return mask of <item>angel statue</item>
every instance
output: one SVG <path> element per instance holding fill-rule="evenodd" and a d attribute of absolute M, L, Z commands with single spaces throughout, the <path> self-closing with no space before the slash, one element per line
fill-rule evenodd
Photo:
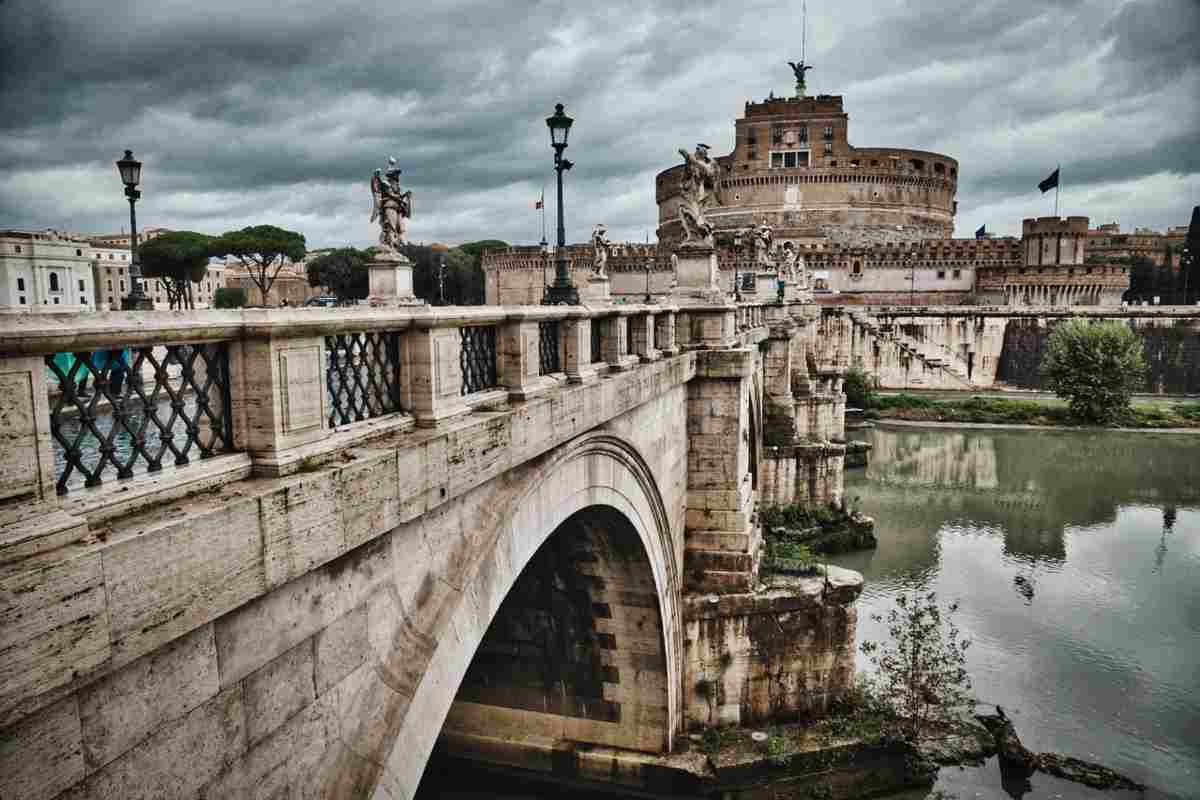
<path fill-rule="evenodd" d="M 697 144 L 694 155 L 681 148 L 677 151 L 684 157 L 685 167 L 680 183 L 682 198 L 679 208 L 679 215 L 684 234 L 683 242 L 713 247 L 713 227 L 706 217 L 705 212 L 708 208 L 721 205 L 717 195 L 718 163 L 708 156 L 709 145 Z"/>
<path fill-rule="evenodd" d="M 606 268 L 612 244 L 606 235 L 606 226 L 602 224 L 596 224 L 592 236 L 593 260 L 592 276 L 598 278 L 607 278 Z"/>
<path fill-rule="evenodd" d="M 373 205 L 370 221 L 375 222 L 378 218 L 380 226 L 379 244 L 382 250 L 400 256 L 402 246 L 405 242 L 406 220 L 411 217 L 412 191 L 401 191 L 399 177 L 402 171 L 398 166 L 395 158 L 389 158 L 387 170 L 375 169 L 371 181 Z"/>
<path fill-rule="evenodd" d="M 790 284 L 802 289 L 807 289 L 807 277 L 806 266 L 800 250 L 792 242 L 788 241 L 783 244 L 779 260 L 779 275 L 786 278 Z"/>
<path fill-rule="evenodd" d="M 764 269 L 769 269 L 774 266 L 771 256 L 771 249 L 773 237 L 772 227 L 764 222 L 754 229 L 753 234 L 755 261 L 756 265 Z"/>
<path fill-rule="evenodd" d="M 798 63 L 789 61 L 788 64 L 793 70 L 796 81 L 796 97 L 804 97 L 806 94 L 806 81 L 805 76 L 807 71 L 813 68 L 811 65 L 806 65 L 803 59 Z"/>

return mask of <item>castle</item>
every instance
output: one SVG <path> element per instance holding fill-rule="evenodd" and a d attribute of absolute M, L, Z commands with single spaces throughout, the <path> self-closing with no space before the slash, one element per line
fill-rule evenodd
<path fill-rule="evenodd" d="M 849 119 L 841 95 L 803 96 L 746 102 L 743 116 L 735 121 L 736 139 L 733 153 L 715 158 L 720 170 L 720 206 L 708 211 L 718 249 L 721 284 L 731 292 L 736 278 L 753 283 L 754 257 L 747 247 L 750 228 L 769 224 L 776 247 L 790 241 L 803 253 L 818 303 L 846 305 L 1118 305 L 1129 281 L 1129 266 L 1090 258 L 1084 267 L 1089 238 L 1087 217 L 1026 219 L 1021 238 L 953 238 L 959 162 L 946 155 L 922 150 L 854 147 L 848 140 Z M 683 234 L 679 218 L 681 165 L 661 171 L 655 181 L 658 214 L 657 245 L 625 244 L 615 246 L 608 263 L 613 299 L 633 301 L 670 291 L 673 280 L 671 253 Z M 553 272 L 552 256 L 536 247 L 515 247 L 486 253 L 483 262 L 488 304 L 539 303 L 545 278 Z M 585 285 L 591 270 L 592 248 L 573 244 L 566 253 L 576 285 Z"/>

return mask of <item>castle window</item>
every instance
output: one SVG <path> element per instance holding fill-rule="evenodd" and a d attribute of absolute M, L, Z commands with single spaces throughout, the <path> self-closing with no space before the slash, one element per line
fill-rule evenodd
<path fill-rule="evenodd" d="M 77 248 L 76 253 L 77 256 L 82 256 L 82 250 Z"/>
<path fill-rule="evenodd" d="M 878 167 L 880 162 L 876 159 L 872 159 L 870 163 L 870 166 L 874 167 Z"/>
<path fill-rule="evenodd" d="M 946 274 L 945 270 L 938 270 L 937 273 L 937 278 L 940 280 L 944 280 L 946 276 Z"/>
<path fill-rule="evenodd" d="M 808 142 L 808 130 L 807 125 L 802 125 L 798 128 L 797 133 L 799 142 L 804 143 Z"/>
<path fill-rule="evenodd" d="M 51 272 L 49 275 L 49 290 L 52 292 L 56 292 L 61 291 L 58 276 L 56 272 Z"/>
<path fill-rule="evenodd" d="M 913 169 L 919 172 L 924 170 L 924 161 L 919 159 L 912 159 L 911 162 Z"/>
<path fill-rule="evenodd" d="M 860 161 L 857 159 L 852 159 L 850 162 L 850 166 L 856 168 L 860 166 Z"/>
<path fill-rule="evenodd" d="M 951 177 L 956 177 L 956 168 L 952 168 L 951 167 L 950 172 Z"/>
<path fill-rule="evenodd" d="M 18 277 L 17 282 L 17 287 L 19 291 L 25 291 L 25 279 L 22 277 Z"/>
<path fill-rule="evenodd" d="M 825 155 L 832 155 L 833 151 L 833 147 L 831 142 L 827 141 L 824 146 L 824 151 Z"/>
<path fill-rule="evenodd" d="M 830 162 L 830 166 L 832 167 L 836 167 L 838 166 L 838 162 L 835 160 Z"/>
<path fill-rule="evenodd" d="M 21 253 L 22 249 L 21 245 L 15 245 L 15 252 L 17 253 Z"/>
<path fill-rule="evenodd" d="M 824 137 L 825 141 L 832 141 L 833 135 L 833 128 L 827 125 L 824 129 Z"/>
<path fill-rule="evenodd" d="M 952 278 L 957 279 L 961 278 L 961 269 L 954 269 L 952 272 Z"/>
<path fill-rule="evenodd" d="M 852 273 L 856 275 L 860 275 L 862 271 L 861 261 L 857 260 L 853 262 Z"/>
<path fill-rule="evenodd" d="M 21 305 L 25 305 L 27 301 L 26 300 L 26 296 L 23 295 L 19 296 L 19 304 Z"/>
<path fill-rule="evenodd" d="M 774 145 L 782 144 L 783 140 L 783 130 L 780 124 L 777 123 L 772 125 L 771 132 L 771 140 Z"/>
<path fill-rule="evenodd" d="M 942 163 L 938 163 L 934 165 L 934 173 L 940 175 L 944 175 L 945 171 L 945 167 Z"/>
<path fill-rule="evenodd" d="M 79 290 L 81 293 L 85 291 L 85 283 L 83 279 L 79 279 L 78 284 Z"/>

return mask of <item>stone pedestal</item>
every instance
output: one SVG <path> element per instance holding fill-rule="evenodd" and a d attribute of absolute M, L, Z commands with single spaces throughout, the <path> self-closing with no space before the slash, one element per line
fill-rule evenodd
<path fill-rule="evenodd" d="M 725 292 L 721 289 L 718 279 L 718 264 L 715 248 L 710 246 L 682 245 L 674 252 L 675 276 L 675 285 L 672 290 L 673 298 L 684 303 L 719 303 L 725 301 Z"/>
<path fill-rule="evenodd" d="M 611 280 L 606 276 L 598 276 L 592 275 L 582 291 L 581 301 L 585 304 L 590 305 L 611 304 Z"/>
<path fill-rule="evenodd" d="M 413 291 L 412 262 L 404 256 L 399 254 L 392 256 L 386 255 L 378 257 L 368 263 L 369 277 L 369 303 L 373 306 L 398 306 L 421 305 L 422 301 L 415 297 Z"/>

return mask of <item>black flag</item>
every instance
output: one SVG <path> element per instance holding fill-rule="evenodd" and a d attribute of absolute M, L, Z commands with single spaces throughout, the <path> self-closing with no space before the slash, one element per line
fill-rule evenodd
<path fill-rule="evenodd" d="M 1044 193 L 1050 189 L 1058 187 L 1059 183 L 1059 168 L 1057 168 L 1050 175 L 1038 184 L 1038 188 Z"/>
<path fill-rule="evenodd" d="M 986 224 L 980 226 L 980 228 L 976 230 L 975 235 L 975 239 L 981 239 L 985 238 L 986 232 Z"/>

